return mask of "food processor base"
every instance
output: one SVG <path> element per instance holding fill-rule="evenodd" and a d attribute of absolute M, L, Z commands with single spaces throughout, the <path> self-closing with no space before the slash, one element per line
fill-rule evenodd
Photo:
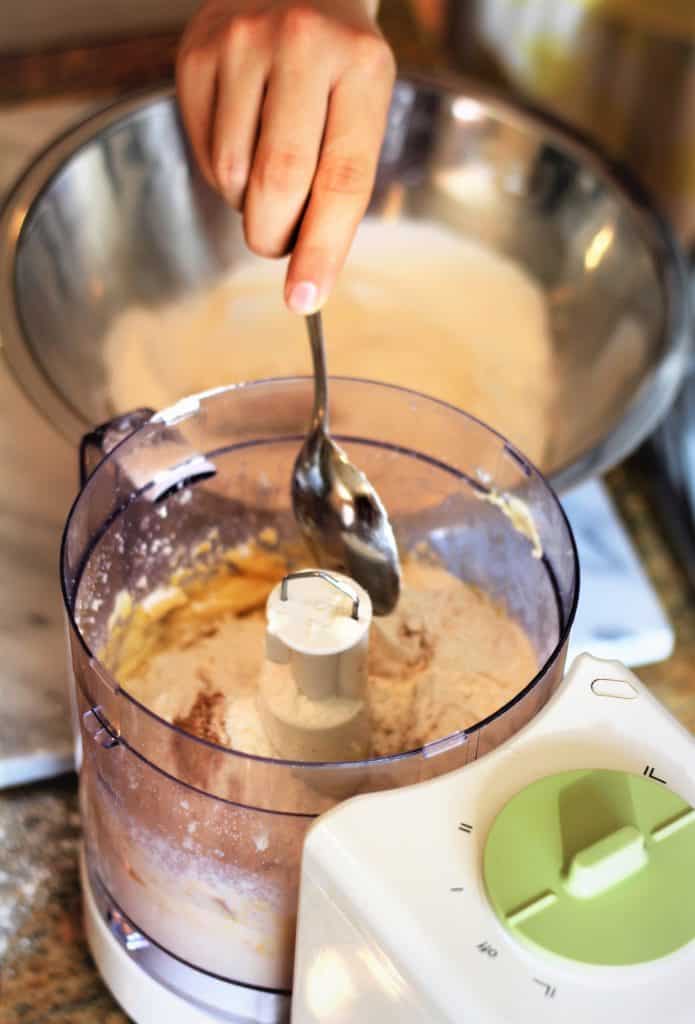
<path fill-rule="evenodd" d="M 168 1024 L 283 1024 L 289 1021 L 289 997 L 223 981 L 182 963 L 140 934 L 112 903 L 104 888 L 89 874 L 83 849 L 80 854 L 80 868 L 86 936 L 90 950 L 103 981 L 122 1008 L 136 1024 L 149 1024 L 153 1021 L 166 1020 Z"/>

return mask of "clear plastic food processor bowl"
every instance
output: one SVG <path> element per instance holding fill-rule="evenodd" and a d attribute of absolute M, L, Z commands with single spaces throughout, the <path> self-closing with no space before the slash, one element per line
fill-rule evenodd
<path fill-rule="evenodd" d="M 85 483 L 67 521 L 62 550 L 62 580 L 74 681 L 75 722 L 81 749 L 80 786 L 88 875 L 141 934 L 179 961 L 216 978 L 282 994 L 290 989 L 300 860 L 304 836 L 316 815 L 349 794 L 406 786 L 462 766 L 497 746 L 531 719 L 560 682 L 577 595 L 578 573 L 574 542 L 560 506 L 542 477 L 497 434 L 458 410 L 412 392 L 358 380 L 336 379 L 331 384 L 333 431 L 354 462 L 366 472 L 388 508 L 403 552 L 426 540 L 452 573 L 483 588 L 523 625 L 537 654 L 536 676 L 519 678 L 515 699 L 471 728 L 400 756 L 340 764 L 296 763 L 255 757 L 199 739 L 165 722 L 124 692 L 99 659 L 118 594 L 124 589 L 141 597 L 166 582 L 216 526 L 222 545 L 235 546 L 271 526 L 283 540 L 297 540 L 288 493 L 292 466 L 309 419 L 312 383 L 304 379 L 266 382 L 224 389 L 189 399 L 153 419 L 136 415 L 97 432 L 83 443 L 83 463 L 137 426 L 100 461 Z M 482 498 L 507 494 L 524 501 L 538 530 L 543 556 L 499 505 Z"/>

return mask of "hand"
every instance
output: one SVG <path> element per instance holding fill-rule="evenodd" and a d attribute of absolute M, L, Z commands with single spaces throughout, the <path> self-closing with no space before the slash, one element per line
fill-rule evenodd
<path fill-rule="evenodd" d="M 177 87 L 182 115 L 196 157 L 206 180 L 243 214 L 246 240 L 251 250 L 266 257 L 280 257 L 293 249 L 285 284 L 285 300 L 291 310 L 304 315 L 321 307 L 332 288 L 370 198 L 395 74 L 394 57 L 367 10 L 367 0 L 207 0 L 192 20 L 183 37 L 177 63 Z"/>

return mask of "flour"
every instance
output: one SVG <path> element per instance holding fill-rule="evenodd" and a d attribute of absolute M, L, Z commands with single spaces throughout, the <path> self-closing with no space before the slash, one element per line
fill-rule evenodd
<path fill-rule="evenodd" d="M 222 766 L 214 748 L 198 748 L 172 730 L 170 755 L 189 785 L 185 788 L 138 757 L 109 762 L 113 789 L 104 785 L 96 758 L 85 759 L 82 778 L 88 850 L 98 850 L 99 873 L 121 908 L 143 931 L 184 960 L 225 977 L 268 988 L 287 988 L 291 985 L 301 850 L 313 814 L 356 792 L 358 774 L 368 786 L 369 770 L 338 779 L 319 771 L 246 763 Z M 269 757 L 276 755 L 259 711 L 258 692 L 264 664 L 266 599 L 289 566 L 279 554 L 250 543 L 224 553 L 218 575 L 159 589 L 158 598 L 136 602 L 127 619 L 114 625 L 117 642 L 101 655 L 127 692 L 180 729 L 238 751 Z M 523 630 L 489 597 L 428 561 L 424 550 L 421 559 L 405 558 L 401 597 L 395 613 L 371 622 L 366 691 L 370 753 L 380 756 L 408 751 L 477 722 L 511 699 L 537 673 L 537 659 Z M 263 779 L 262 806 L 302 812 L 288 815 L 259 810 L 257 779 Z"/>
<path fill-rule="evenodd" d="M 402 385 L 447 401 L 489 423 L 541 466 L 548 441 L 553 357 L 544 296 L 539 286 L 517 265 L 477 243 L 427 223 L 377 223 L 366 220 L 359 231 L 347 265 L 324 311 L 330 374 L 363 377 Z M 303 321 L 285 310 L 281 295 L 286 264 L 248 257 L 223 280 L 210 289 L 160 309 L 130 308 L 115 322 L 103 345 L 111 403 L 116 413 L 144 405 L 162 409 L 186 395 L 220 385 L 272 377 L 309 374 L 311 366 Z"/>
<path fill-rule="evenodd" d="M 520 626 L 486 595 L 438 567 L 411 561 L 405 563 L 402 594 L 395 613 L 372 621 L 368 661 L 367 702 L 370 724 L 370 756 L 390 756 L 419 747 L 477 723 L 507 702 L 533 678 L 539 665 L 530 642 Z M 210 604 L 219 610 L 214 621 L 205 615 L 198 630 L 183 618 L 187 610 L 179 605 L 175 611 L 185 639 L 180 645 L 173 629 L 164 648 L 160 646 L 128 679 L 118 679 L 135 698 L 181 728 L 242 752 L 269 757 L 278 756 L 265 732 L 256 697 L 264 665 L 265 616 L 262 610 L 241 616 L 223 612 L 218 593 L 213 593 Z M 153 648 L 147 635 L 139 637 L 143 649 Z M 201 605 L 201 596 L 191 603 L 191 616 Z M 162 620 L 152 619 L 152 629 Z"/>

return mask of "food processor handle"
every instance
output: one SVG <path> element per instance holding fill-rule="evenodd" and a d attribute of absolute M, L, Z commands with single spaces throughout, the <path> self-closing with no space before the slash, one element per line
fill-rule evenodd
<path fill-rule="evenodd" d="M 80 444 L 79 459 L 80 487 L 84 486 L 87 479 L 105 457 L 122 441 L 150 420 L 154 414 L 154 410 L 143 407 L 114 418 L 99 426 L 82 437 Z"/>

